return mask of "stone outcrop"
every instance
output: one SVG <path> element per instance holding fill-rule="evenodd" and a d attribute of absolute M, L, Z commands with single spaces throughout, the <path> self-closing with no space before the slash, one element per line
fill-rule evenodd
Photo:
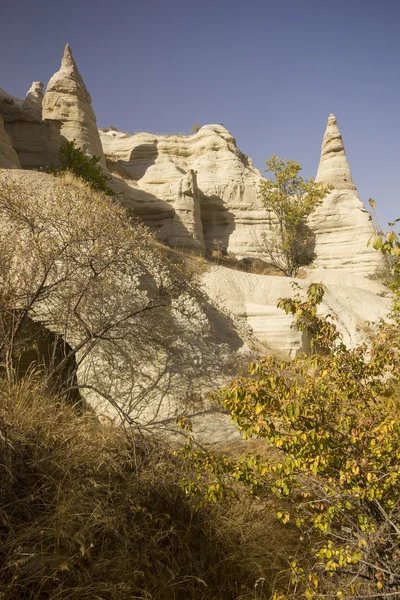
<path fill-rule="evenodd" d="M 329 118 L 322 145 L 320 162 L 316 180 L 334 188 L 323 201 L 323 203 L 309 219 L 309 225 L 316 235 L 316 241 L 315 252 L 317 257 L 314 266 L 330 269 L 341 269 L 363 274 L 372 274 L 384 264 L 383 256 L 371 247 L 367 247 L 368 241 L 375 233 L 375 228 L 368 212 L 360 200 L 357 190 L 352 178 L 344 147 L 343 140 L 337 125 L 336 117 L 331 114 Z"/>
<path fill-rule="evenodd" d="M 0 88 L 0 114 L 4 121 L 11 121 L 22 118 L 22 108 L 24 101 L 13 96 L 9 94 Z"/>
<path fill-rule="evenodd" d="M 0 114 L 0 168 L 7 169 L 11 168 L 15 168 L 19 169 L 21 166 L 17 154 L 14 149 L 11 142 L 10 138 L 6 132 L 4 126 L 4 122 Z"/>
<path fill-rule="evenodd" d="M 194 224 L 190 225 L 187 233 L 176 236 L 177 219 L 173 218 L 174 208 L 181 210 L 181 201 L 174 207 L 180 182 L 191 170 L 196 173 L 203 237 L 206 250 L 210 250 L 216 240 L 226 251 L 233 252 L 239 257 L 256 256 L 258 252 L 257 236 L 266 226 L 269 220 L 258 196 L 258 190 L 261 174 L 253 166 L 250 159 L 239 150 L 233 137 L 222 125 L 207 125 L 191 136 L 177 135 L 158 136 L 146 133 L 139 133 L 133 136 L 112 130 L 100 131 L 104 151 L 110 165 L 118 169 L 120 175 L 130 189 L 121 198 L 135 212 L 140 209 L 140 215 L 149 225 L 158 229 L 161 239 L 169 243 L 172 239 L 174 244 L 185 246 L 185 238 L 190 237 Z M 159 213 L 155 214 L 149 202 L 147 215 L 141 201 L 143 191 L 150 197 L 164 201 L 164 205 L 158 204 Z M 192 214 L 189 220 L 196 221 L 196 228 L 201 238 L 199 222 Z"/>
<path fill-rule="evenodd" d="M 339 271 L 324 270 L 312 272 L 308 279 L 294 279 L 250 274 L 223 267 L 213 267 L 201 277 L 206 295 L 186 293 L 172 305 L 155 328 L 153 321 L 141 322 L 138 332 L 151 338 L 162 330 L 163 345 L 155 347 L 141 343 L 133 334 L 118 337 L 118 343 L 111 343 L 112 353 L 106 342 L 100 342 L 95 346 L 88 359 L 79 360 L 78 379 L 81 385 L 86 386 L 85 397 L 100 413 L 114 418 L 118 414 L 105 399 L 111 388 L 122 409 L 131 417 L 165 430 L 174 427 L 174 415 L 185 410 L 193 416 L 204 439 L 211 441 L 225 440 L 236 432 L 206 401 L 207 393 L 229 381 L 248 360 L 269 350 L 273 353 L 292 356 L 307 345 L 307 340 L 291 328 L 291 318 L 275 306 L 279 298 L 293 295 L 292 282 L 296 282 L 303 295 L 310 282 L 321 281 L 328 288 L 320 310 L 336 315 L 345 343 L 352 347 L 365 338 L 365 319 L 375 320 L 385 316 L 392 304 L 388 289 L 376 282 Z M 2 169 L 0 173 L 0 190 L 9 181 L 22 185 L 33 206 L 40 208 L 40 214 L 46 215 L 46 210 L 53 210 L 54 200 L 62 190 L 71 199 L 80 190 L 78 184 L 33 171 Z M 82 335 L 58 320 L 63 311 L 50 306 L 51 316 L 46 314 L 46 302 L 31 316 L 44 323 L 54 333 L 62 333 L 65 340 L 72 348 L 78 345 Z M 194 173 L 189 173 L 180 184 L 183 196 L 187 190 L 195 196 Z M 140 293 L 146 293 L 145 287 L 140 287 Z M 125 276 L 115 274 L 118 281 Z M 148 334 L 142 327 L 150 327 Z M 180 301 L 186 310 L 181 311 Z"/>
<path fill-rule="evenodd" d="M 43 121 L 42 116 L 43 83 L 34 81 L 24 100 L 16 98 L 0 89 L 0 114 L 4 120 L 4 127 L 18 156 L 20 166 L 27 169 L 37 169 L 52 164 L 56 166 L 59 162 L 59 153 L 62 140 L 60 134 L 60 124 L 52 121 Z"/>
<path fill-rule="evenodd" d="M 66 44 L 60 70 L 52 76 L 47 86 L 43 102 L 43 118 L 57 121 L 61 123 L 61 133 L 68 141 L 75 141 L 77 146 L 87 154 L 100 156 L 100 163 L 105 167 L 105 160 L 97 127 L 95 114 L 91 104 L 92 100 L 73 58 L 70 46 Z"/>
<path fill-rule="evenodd" d="M 108 164 L 119 171 L 118 189 L 124 202 L 150 226 L 158 230 L 159 237 L 169 244 L 184 248 L 193 236 L 194 227 L 199 233 L 201 220 L 205 251 L 211 251 L 215 242 L 226 252 L 233 252 L 238 258 L 262 256 L 260 245 L 263 234 L 268 232 L 269 216 L 257 195 L 261 174 L 252 166 L 251 162 L 238 148 L 232 135 L 222 125 L 206 125 L 192 136 L 158 136 L 142 133 L 131 136 L 115 130 L 100 131 L 101 138 Z M 382 255 L 367 247 L 368 241 L 375 231 L 368 212 L 361 202 L 351 176 L 342 141 L 335 118 L 331 115 L 324 139 L 317 180 L 335 186 L 309 220 L 309 226 L 315 235 L 316 268 L 343 269 L 358 273 L 374 273 L 383 263 Z M 183 222 L 174 210 L 188 197 L 179 195 L 179 182 L 192 170 L 196 172 L 198 194 L 200 206 L 200 219 L 189 209 Z M 125 184 L 125 190 L 121 190 L 122 180 Z"/>
<path fill-rule="evenodd" d="M 42 106 L 44 94 L 43 93 L 43 87 L 44 87 L 42 82 L 33 82 L 31 87 L 28 91 L 25 99 L 22 106 L 22 114 L 24 119 L 28 121 L 31 120 L 31 121 L 40 122 L 42 121 Z"/>
<path fill-rule="evenodd" d="M 293 357 L 298 350 L 307 349 L 308 340 L 291 328 L 292 317 L 277 307 L 278 299 L 285 297 L 293 297 L 293 282 L 306 298 L 306 290 L 311 283 L 318 282 L 325 284 L 326 292 L 320 308 L 321 314 L 334 314 L 337 319 L 336 323 L 346 345 L 353 347 L 365 340 L 366 329 L 365 324 L 367 320 L 373 322 L 385 317 L 392 306 L 392 298 L 388 288 L 378 282 L 338 270 L 315 270 L 306 279 L 294 279 L 246 273 L 220 266 L 214 266 L 202 278 L 207 293 L 212 299 L 236 318 L 250 326 L 256 338 L 274 354 Z"/>
<path fill-rule="evenodd" d="M 197 185 L 197 177 L 195 171 L 189 169 L 188 173 L 181 178 L 177 185 L 176 198 L 173 206 L 174 213 L 169 242 L 171 246 L 197 252 L 204 253 L 205 249 L 201 216 L 200 200 L 200 196 Z"/>

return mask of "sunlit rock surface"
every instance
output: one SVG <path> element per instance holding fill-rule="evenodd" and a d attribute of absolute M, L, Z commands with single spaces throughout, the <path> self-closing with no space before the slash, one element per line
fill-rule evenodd
<path fill-rule="evenodd" d="M 105 161 L 96 122 L 96 117 L 91 104 L 92 100 L 75 63 L 69 44 L 66 44 L 60 70 L 52 76 L 47 86 L 43 101 L 43 119 L 49 119 L 61 122 L 61 133 L 68 141 L 75 141 L 76 145 L 87 154 L 100 156 L 101 162 L 105 167 Z"/>
<path fill-rule="evenodd" d="M 314 266 L 329 269 L 340 269 L 361 274 L 373 274 L 384 265 L 384 257 L 372 248 L 367 246 L 369 240 L 375 233 L 375 228 L 368 212 L 360 200 L 356 187 L 352 179 L 350 168 L 347 159 L 341 134 L 338 128 L 336 117 L 331 114 L 329 118 L 322 145 L 320 161 L 316 181 L 331 185 L 334 188 L 323 201 L 321 206 L 309 217 L 309 225 L 316 235 L 315 253 L 316 259 Z"/>
<path fill-rule="evenodd" d="M 185 249 L 194 245 L 189 239 L 198 240 L 200 245 L 203 236 L 205 250 L 211 250 L 216 243 L 225 251 L 234 253 L 238 256 L 256 256 L 259 251 L 257 239 L 270 220 L 258 196 L 258 190 L 261 174 L 253 167 L 250 159 L 239 150 L 233 137 L 222 125 L 205 125 L 194 135 L 155 135 L 143 132 L 132 136 L 115 130 L 99 131 L 110 170 L 118 172 L 125 185 L 126 193 L 120 197 L 151 226 L 157 229 L 161 239 L 178 248 Z M 196 202 L 200 209 L 200 219 L 188 202 L 187 209 L 179 198 L 179 187 L 183 177 L 187 177 L 190 171 L 195 172 L 197 185 Z M 191 221 L 190 231 L 177 231 L 177 222 L 173 215 L 176 209 L 187 212 L 186 221 Z M 155 204 L 152 200 L 162 200 L 164 204 Z M 145 194 L 150 199 L 145 204 Z"/>

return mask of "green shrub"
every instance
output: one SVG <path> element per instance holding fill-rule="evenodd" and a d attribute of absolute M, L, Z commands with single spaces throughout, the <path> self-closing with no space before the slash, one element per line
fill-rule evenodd
<path fill-rule="evenodd" d="M 95 190 L 111 196 L 115 194 L 112 189 L 108 187 L 107 182 L 111 180 L 110 176 L 103 172 L 99 164 L 100 156 L 88 156 L 80 149 L 76 146 L 74 141 L 68 141 L 60 148 L 60 167 L 50 169 L 50 171 L 56 174 L 67 171 L 71 171 L 75 175 L 85 181 Z"/>

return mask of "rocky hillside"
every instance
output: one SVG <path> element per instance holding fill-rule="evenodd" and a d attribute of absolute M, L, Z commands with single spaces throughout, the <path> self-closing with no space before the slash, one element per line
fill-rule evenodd
<path fill-rule="evenodd" d="M 74 141 L 86 154 L 99 156 L 103 167 L 107 166 L 113 176 L 112 185 L 124 204 L 158 233 L 160 239 L 173 247 L 205 254 L 216 245 L 225 251 L 234 253 L 238 258 L 260 256 L 260 238 L 268 229 L 270 217 L 257 195 L 261 173 L 254 168 L 250 159 L 239 150 L 233 137 L 222 125 L 206 125 L 193 135 L 157 135 L 146 133 L 131 135 L 112 129 L 98 131 L 90 97 L 67 43 L 59 72 L 51 77 L 43 97 L 42 84 L 35 81 L 23 101 L 0 90 L 0 114 L 5 124 L 0 123 L 0 167 L 37 168 L 52 163 L 57 165 L 59 148 L 63 139 Z M 335 188 L 311 218 L 309 225 L 315 234 L 316 266 L 320 268 L 337 268 L 363 274 L 372 273 L 382 265 L 382 258 L 365 244 L 375 231 L 368 213 L 363 206 L 354 185 L 335 117 L 330 115 L 323 142 L 317 181 L 332 184 Z"/>
<path fill-rule="evenodd" d="M 302 293 L 310 282 L 322 281 L 328 290 L 321 310 L 338 315 L 338 327 L 351 347 L 367 336 L 364 322 L 385 316 L 391 304 L 387 288 L 364 277 L 382 266 L 383 256 L 366 245 L 374 231 L 374 227 L 358 196 L 335 117 L 330 115 L 323 142 L 317 181 L 333 185 L 333 189 L 310 219 L 309 225 L 315 234 L 316 260 L 303 279 L 295 281 L 285 278 L 251 274 L 221 267 L 200 268 L 205 296 L 194 304 L 195 319 L 171 320 L 171 346 L 160 348 L 149 358 L 144 349 L 138 350 L 134 337 L 122 341 L 105 368 L 103 346 L 100 342 L 87 361 L 85 355 L 79 363 L 78 379 L 86 385 L 86 398 L 100 410 L 114 417 L 115 412 L 104 399 L 112 388 L 128 417 L 135 419 L 140 415 L 168 427 L 184 399 L 192 398 L 190 413 L 199 419 L 206 434 L 215 440 L 221 433 L 220 421 L 203 401 L 204 395 L 236 372 L 238 363 L 266 350 L 291 356 L 307 346 L 307 341 L 290 328 L 290 319 L 276 307 L 279 297 L 293 295 L 293 281 Z M 130 214 L 140 217 L 154 231 L 160 240 L 174 249 L 205 255 L 216 246 L 240 259 L 260 257 L 259 239 L 269 228 L 270 218 L 257 194 L 261 175 L 237 146 L 235 139 L 222 125 L 206 125 L 193 135 L 156 135 L 148 133 L 129 135 L 114 129 L 98 130 L 90 96 L 67 44 L 60 69 L 51 79 L 44 94 L 42 84 L 34 82 L 23 101 L 0 90 L 0 189 L 3 194 L 9 184 L 23 187 L 44 211 L 52 209 L 60 194 L 74 194 L 71 186 L 66 191 L 55 177 L 31 171 L 50 163 L 57 164 L 60 146 L 66 140 L 74 141 L 86 154 L 99 156 L 104 171 L 108 170 L 112 177 L 111 185 Z M 76 343 L 77 335 L 73 328 L 61 329 L 56 323 L 49 327 L 71 344 Z M 183 294 L 179 302 L 188 301 Z"/>

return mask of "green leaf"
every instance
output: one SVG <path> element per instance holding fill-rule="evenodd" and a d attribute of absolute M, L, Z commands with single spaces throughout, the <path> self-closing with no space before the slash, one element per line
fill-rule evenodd
<path fill-rule="evenodd" d="M 382 246 L 383 245 L 382 236 L 378 236 L 374 241 L 373 244 L 373 248 L 377 250 L 379 250 Z"/>

